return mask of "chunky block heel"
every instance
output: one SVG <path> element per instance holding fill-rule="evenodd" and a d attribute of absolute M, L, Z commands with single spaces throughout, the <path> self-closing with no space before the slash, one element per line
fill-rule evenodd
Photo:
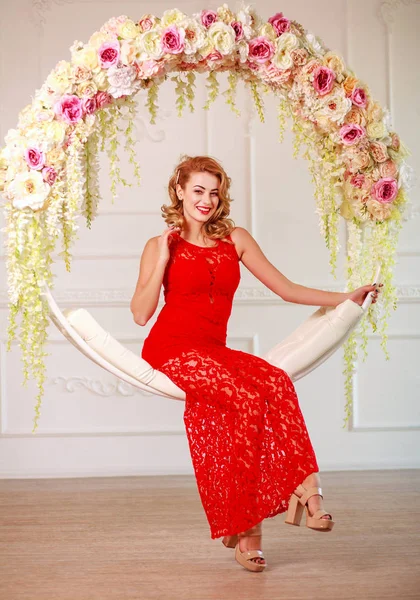
<path fill-rule="evenodd" d="M 231 548 L 235 548 L 236 545 L 238 541 L 238 537 L 237 534 L 236 534 L 229 536 L 225 536 L 222 540 L 222 542 L 226 547 Z"/>
<path fill-rule="evenodd" d="M 301 483 L 291 495 L 286 518 L 284 522 L 287 524 L 300 525 L 304 507 L 306 511 L 306 527 L 319 531 L 331 531 L 334 525 L 334 521 L 332 519 L 332 515 L 323 509 L 319 509 L 311 517 L 307 503 L 307 502 L 310 497 L 314 495 L 319 495 L 323 498 L 321 487 L 313 487 L 305 488 Z M 328 515 L 331 519 L 325 519 L 321 517 Z"/>
<path fill-rule="evenodd" d="M 299 501 L 299 497 L 293 493 L 290 499 L 286 518 L 285 523 L 293 525 L 300 526 L 301 521 L 304 509 L 304 507 Z"/>

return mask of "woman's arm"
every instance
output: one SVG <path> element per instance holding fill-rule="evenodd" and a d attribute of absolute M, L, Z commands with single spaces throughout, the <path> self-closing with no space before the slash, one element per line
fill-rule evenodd
<path fill-rule="evenodd" d="M 278 270 L 266 257 L 256 241 L 248 231 L 241 227 L 236 227 L 233 231 L 231 235 L 232 240 L 239 251 L 240 259 L 252 274 L 272 291 L 286 301 L 293 303 L 320 306 L 336 306 L 349 298 L 349 293 L 329 292 L 313 288 L 306 287 L 295 283 L 291 281 Z"/>
<path fill-rule="evenodd" d="M 148 239 L 141 256 L 139 275 L 135 291 L 130 304 L 130 309 L 133 314 L 134 320 L 138 325 L 145 325 L 153 315 L 157 307 L 167 261 L 159 257 L 158 242 L 158 237 Z"/>

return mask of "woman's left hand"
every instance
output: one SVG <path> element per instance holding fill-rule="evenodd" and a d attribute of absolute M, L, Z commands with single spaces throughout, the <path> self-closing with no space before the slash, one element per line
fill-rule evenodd
<path fill-rule="evenodd" d="M 383 284 L 382 283 L 378 285 L 374 284 L 368 285 L 363 286 L 353 291 L 348 293 L 348 298 L 356 303 L 361 306 L 363 303 L 368 293 L 374 291 L 372 303 L 375 303 L 378 295 Z"/>

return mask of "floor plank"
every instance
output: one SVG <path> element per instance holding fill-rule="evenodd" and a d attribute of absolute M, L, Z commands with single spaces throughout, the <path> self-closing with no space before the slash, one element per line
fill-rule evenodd
<path fill-rule="evenodd" d="M 0 600 L 106 600 L 110 599 L 163 600 L 218 600 L 231 598 L 235 600 L 339 600 L 420 599 L 420 470 L 405 470 L 351 471 L 321 473 L 325 508 L 332 512 L 336 524 L 332 532 L 322 533 L 283 524 L 285 514 L 265 520 L 263 526 L 263 547 L 268 566 L 263 573 L 249 573 L 233 560 L 234 550 L 225 548 L 220 539 L 212 540 L 193 476 L 178 476 L 0 480 Z"/>

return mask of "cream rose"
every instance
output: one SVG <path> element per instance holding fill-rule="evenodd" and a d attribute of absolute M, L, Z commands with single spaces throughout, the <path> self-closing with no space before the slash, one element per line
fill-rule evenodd
<path fill-rule="evenodd" d="M 162 57 L 164 53 L 163 49 L 161 45 L 161 38 L 162 28 L 154 29 L 153 30 L 147 31 L 140 36 L 139 46 L 141 50 L 145 56 L 141 56 L 141 60 L 151 58 L 156 60 Z"/>
<path fill-rule="evenodd" d="M 276 39 L 276 48 L 275 53 L 272 60 L 273 64 L 279 69 L 289 69 L 293 67 L 293 59 L 291 54 L 292 50 L 299 48 L 299 41 L 297 37 L 293 34 L 289 32 L 286 32 Z"/>
<path fill-rule="evenodd" d="M 92 71 L 100 68 L 98 53 L 96 48 L 92 47 L 86 47 L 76 51 L 72 55 L 72 61 L 73 65 L 80 65 L 92 70 Z"/>
<path fill-rule="evenodd" d="M 71 91 L 72 83 L 71 79 L 72 73 L 71 65 L 65 61 L 60 61 L 56 66 L 53 71 L 49 74 L 45 82 L 48 87 L 55 92 L 61 94 L 67 93 Z"/>
<path fill-rule="evenodd" d="M 118 33 L 121 38 L 125 40 L 132 40 L 136 38 L 140 31 L 138 26 L 132 20 L 128 19 L 125 23 L 120 24 L 118 27 Z"/>
<path fill-rule="evenodd" d="M 267 38 L 274 42 L 277 38 L 277 35 L 275 30 L 271 23 L 265 23 L 259 28 L 258 32 L 258 36 L 262 36 Z"/>
<path fill-rule="evenodd" d="M 13 199 L 12 203 L 15 208 L 22 209 L 28 207 L 35 211 L 44 208 L 50 191 L 50 187 L 43 179 L 42 173 L 32 170 L 29 172 L 18 173 L 12 182 L 8 185 L 7 190 Z"/>
<path fill-rule="evenodd" d="M 97 87 L 94 82 L 90 81 L 88 81 L 80 84 L 77 88 L 77 94 L 81 97 L 85 96 L 90 97 L 90 98 L 94 96 L 98 90 Z"/>
<path fill-rule="evenodd" d="M 207 43 L 206 31 L 204 27 L 198 23 L 193 19 L 188 19 L 183 26 L 185 30 L 184 48 L 184 52 L 187 56 L 193 54 L 197 51 L 201 50 Z"/>
<path fill-rule="evenodd" d="M 209 41 L 213 44 L 214 48 L 218 51 L 223 55 L 227 55 L 231 53 L 235 45 L 235 32 L 231 26 L 227 25 L 223 22 L 215 22 L 208 28 L 207 34 Z"/>
<path fill-rule="evenodd" d="M 97 50 L 98 50 L 103 43 L 107 41 L 109 41 L 110 37 L 108 34 L 101 32 L 96 32 L 90 37 L 89 41 L 89 45 Z"/>
<path fill-rule="evenodd" d="M 321 108 L 315 112 L 316 117 L 326 117 L 336 123 L 341 124 L 343 121 L 351 106 L 351 100 L 345 96 L 341 89 L 339 88 L 328 96 L 321 97 L 320 104 Z"/>
<path fill-rule="evenodd" d="M 171 25 L 178 24 L 186 18 L 186 15 L 177 9 L 170 9 L 163 12 L 161 20 L 161 26 L 165 28 Z"/>
<path fill-rule="evenodd" d="M 366 128 L 367 134 L 370 138 L 373 138 L 380 139 L 386 136 L 387 132 L 386 128 L 383 122 L 381 121 L 374 121 L 370 123 L 369 123 Z"/>

